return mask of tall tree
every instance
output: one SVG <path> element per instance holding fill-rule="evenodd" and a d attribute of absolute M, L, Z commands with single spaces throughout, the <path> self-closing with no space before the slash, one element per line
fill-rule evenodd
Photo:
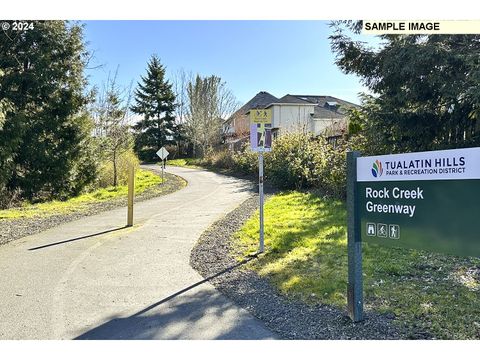
<path fill-rule="evenodd" d="M 223 138 L 223 121 L 238 109 L 239 104 L 231 91 L 227 88 L 226 84 L 220 77 L 213 75 L 203 78 L 198 74 L 195 79 L 190 81 L 187 86 L 188 102 L 184 126 L 187 137 L 193 145 L 194 156 L 197 156 L 197 148 L 200 148 L 200 154 L 204 156 L 210 149 L 216 145 L 220 144 Z"/>
<path fill-rule="evenodd" d="M 156 160 L 156 151 L 162 146 L 168 144 L 174 144 L 178 132 L 176 127 L 174 114 L 175 106 L 175 96 L 172 90 L 172 86 L 165 78 L 165 67 L 162 65 L 158 56 L 153 55 L 148 64 L 146 76 L 141 78 L 142 80 L 135 91 L 135 103 L 131 108 L 132 112 L 143 117 L 134 127 L 136 132 L 135 145 L 135 150 L 141 159 L 147 161 L 152 161 Z"/>
<path fill-rule="evenodd" d="M 0 189 L 19 190 L 23 196 L 31 199 L 39 197 L 50 196 L 59 197 L 77 193 L 94 180 L 96 173 L 95 161 L 89 155 L 91 120 L 85 114 L 85 107 L 87 100 L 83 92 L 86 82 L 83 71 L 87 62 L 87 55 L 83 39 L 82 28 L 79 24 L 60 21 L 36 21 L 33 28 L 22 31 L 5 30 L 0 33 L 0 109 L 3 125 L 0 130 Z"/>
<path fill-rule="evenodd" d="M 360 33 L 362 22 L 336 22 L 332 24 L 336 32 L 331 36 L 332 48 L 336 55 L 336 63 L 347 74 L 356 74 L 373 95 L 363 95 L 363 105 L 360 111 L 355 111 L 352 117 L 354 122 L 351 128 L 361 129 L 379 145 L 376 151 L 389 152 L 397 152 L 421 150 L 429 150 L 480 145 L 480 35 L 382 35 L 380 46 L 376 48 L 356 40 L 345 32 L 351 31 L 354 35 Z"/>
<path fill-rule="evenodd" d="M 109 76 L 101 91 L 97 91 L 96 98 L 92 111 L 95 122 L 95 133 L 101 153 L 106 156 L 106 160 L 112 165 L 112 185 L 116 187 L 118 184 L 118 165 L 121 155 L 133 148 L 133 138 L 128 121 L 128 117 L 131 91 L 120 87 L 117 83 L 118 68 L 113 77 Z"/>

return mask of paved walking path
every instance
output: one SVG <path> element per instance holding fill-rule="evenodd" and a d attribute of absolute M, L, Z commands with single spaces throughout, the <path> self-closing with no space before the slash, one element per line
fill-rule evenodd
<path fill-rule="evenodd" d="M 38 234 L 18 240 L 0 247 L 0 339 L 269 339 L 275 336 L 246 311 L 235 305 L 217 291 L 189 266 L 190 251 L 202 232 L 215 221 L 237 206 L 249 196 L 250 186 L 244 181 L 201 170 L 169 167 L 168 171 L 187 179 L 188 186 L 172 194 L 139 203 L 135 208 L 135 227 L 125 229 L 126 209 L 119 209 L 74 221 Z"/>

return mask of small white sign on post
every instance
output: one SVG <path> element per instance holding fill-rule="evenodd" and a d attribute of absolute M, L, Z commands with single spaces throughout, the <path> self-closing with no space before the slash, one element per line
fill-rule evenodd
<path fill-rule="evenodd" d="M 163 147 L 156 152 L 156 153 L 162 161 L 162 166 L 161 164 L 162 172 L 162 184 L 163 186 L 164 178 L 164 171 L 166 159 L 168 157 L 169 153 L 166 149 L 166 148 L 162 146 Z"/>
<path fill-rule="evenodd" d="M 169 154 L 169 152 L 165 149 L 167 148 L 163 147 L 162 148 L 158 150 L 156 154 L 160 157 L 161 160 L 164 160 Z"/>

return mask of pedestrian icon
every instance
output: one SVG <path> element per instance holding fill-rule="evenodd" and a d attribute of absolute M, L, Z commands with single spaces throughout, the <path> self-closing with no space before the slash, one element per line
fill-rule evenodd
<path fill-rule="evenodd" d="M 375 236 L 376 234 L 376 225 L 373 223 L 367 223 L 367 236 Z"/>
<path fill-rule="evenodd" d="M 400 229 L 399 225 L 398 225 L 393 224 L 389 225 L 389 237 L 393 239 L 399 239 L 400 237 Z"/>
<path fill-rule="evenodd" d="M 387 224 L 383 224 L 379 223 L 377 225 L 377 236 L 380 237 L 387 237 Z"/>

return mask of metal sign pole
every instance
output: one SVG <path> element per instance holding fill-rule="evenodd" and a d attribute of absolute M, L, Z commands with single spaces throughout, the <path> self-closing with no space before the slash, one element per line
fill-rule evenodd
<path fill-rule="evenodd" d="M 260 239 L 259 252 L 262 253 L 264 252 L 264 211 L 263 207 L 264 203 L 263 178 L 264 177 L 263 172 L 263 148 L 259 153 L 259 205 L 260 227 Z"/>
<path fill-rule="evenodd" d="M 163 187 L 164 179 L 164 162 L 162 159 L 162 185 Z"/>
<path fill-rule="evenodd" d="M 363 285 L 362 262 L 362 245 L 360 233 L 360 221 L 358 208 L 357 179 L 357 159 L 361 154 L 357 151 L 349 151 L 347 154 L 347 225 L 348 233 L 347 237 L 348 255 L 348 278 L 347 301 L 348 312 L 350 317 L 355 323 L 363 320 Z"/>

